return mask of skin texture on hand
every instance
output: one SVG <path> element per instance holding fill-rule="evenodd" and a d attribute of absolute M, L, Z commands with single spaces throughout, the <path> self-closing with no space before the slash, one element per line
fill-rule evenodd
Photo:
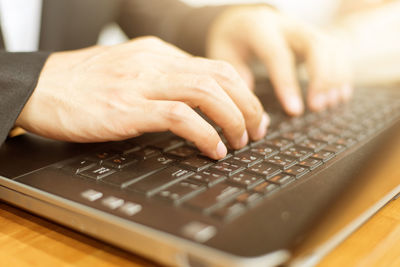
<path fill-rule="evenodd" d="M 225 62 L 194 57 L 154 37 L 143 37 L 120 45 L 108 47 L 93 47 L 75 51 L 55 53 L 49 57 L 41 73 L 36 89 L 17 120 L 17 125 L 34 133 L 54 139 L 78 142 L 97 142 L 127 139 L 148 132 L 170 131 L 192 142 L 204 153 L 215 160 L 226 156 L 227 150 L 216 130 L 191 108 L 198 108 L 220 127 L 232 148 L 242 148 L 248 141 L 249 137 L 254 140 L 260 139 L 265 135 L 269 120 L 256 96 L 249 89 L 244 81 L 231 65 Z"/>
<path fill-rule="evenodd" d="M 251 5 L 227 8 L 214 23 L 209 33 L 207 45 L 207 53 L 210 58 L 221 59 L 231 63 L 252 88 L 254 79 L 247 63 L 255 56 L 261 60 L 266 66 L 278 97 L 285 111 L 291 115 L 299 115 L 305 110 L 296 73 L 296 62 L 305 61 L 309 79 L 308 95 L 306 101 L 309 108 L 314 111 L 319 111 L 349 99 L 352 93 L 352 67 L 347 55 L 347 48 L 345 44 L 312 26 L 288 17 L 265 5 Z"/>

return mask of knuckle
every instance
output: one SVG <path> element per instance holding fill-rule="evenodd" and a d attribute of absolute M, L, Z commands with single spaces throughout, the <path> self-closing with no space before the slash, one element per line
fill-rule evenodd
<path fill-rule="evenodd" d="M 188 117 L 189 115 L 192 111 L 190 107 L 184 103 L 182 102 L 174 102 L 170 104 L 166 112 L 165 113 L 166 118 L 173 123 L 177 123 L 185 121 Z"/>
<path fill-rule="evenodd" d="M 218 93 L 220 90 L 218 83 L 210 76 L 205 75 L 202 75 L 194 77 L 191 80 L 191 86 L 196 98 L 200 99 L 217 98 Z"/>
<path fill-rule="evenodd" d="M 145 45 L 157 45 L 164 44 L 164 42 L 159 38 L 155 36 L 143 36 L 145 37 L 140 37 L 135 40 L 138 42 L 140 42 L 144 44 Z"/>
<path fill-rule="evenodd" d="M 132 137 L 140 135 L 140 132 L 134 127 L 130 127 L 133 125 L 130 125 L 127 123 L 120 121 L 122 122 L 116 122 L 106 127 L 109 127 L 109 132 L 112 132 L 114 136 L 115 136 L 117 140 L 121 140 L 128 137 Z"/>
<path fill-rule="evenodd" d="M 236 133 L 241 134 L 245 128 L 245 122 L 243 117 L 241 116 L 232 116 L 230 121 L 229 121 L 225 130 L 236 134 Z"/>
<path fill-rule="evenodd" d="M 236 71 L 232 65 L 227 62 L 219 60 L 213 62 L 215 69 L 218 75 L 226 79 L 230 79 L 234 78 L 238 75 Z"/>
<path fill-rule="evenodd" d="M 256 118 L 260 117 L 261 111 L 261 110 L 258 104 L 256 103 L 252 104 L 247 106 L 246 115 L 245 115 L 247 119 L 255 120 Z"/>

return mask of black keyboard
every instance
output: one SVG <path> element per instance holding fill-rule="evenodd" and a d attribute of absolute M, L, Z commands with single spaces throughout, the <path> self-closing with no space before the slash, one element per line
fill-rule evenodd
<path fill-rule="evenodd" d="M 356 96 L 351 103 L 320 113 L 306 113 L 303 117 L 290 118 L 282 114 L 271 114 L 272 122 L 267 135 L 264 139 L 251 143 L 238 151 L 230 150 L 227 157 L 217 162 L 205 157 L 190 143 L 172 134 L 157 135 L 157 138 L 147 138 L 145 142 L 140 138 L 109 144 L 102 150 L 69 160 L 61 168 L 78 178 L 121 189 L 125 193 L 133 194 L 179 208 L 192 210 L 222 221 L 231 220 L 247 211 L 261 201 L 267 201 L 268 197 L 284 190 L 287 185 L 300 181 L 329 162 L 339 159 L 344 152 L 360 142 L 375 135 L 392 123 L 400 115 L 400 100 L 385 94 L 364 93 Z M 116 195 L 111 204 L 114 208 L 123 203 Z"/>

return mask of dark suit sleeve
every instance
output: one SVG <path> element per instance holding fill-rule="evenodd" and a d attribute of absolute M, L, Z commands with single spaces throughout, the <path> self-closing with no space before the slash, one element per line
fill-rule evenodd
<path fill-rule="evenodd" d="M 119 23 L 121 27 L 127 34 L 131 38 L 146 35 L 154 35 L 159 37 L 166 41 L 176 45 L 181 48 L 195 55 L 205 56 L 205 44 L 207 32 L 211 24 L 217 15 L 227 7 L 221 6 L 214 6 L 197 8 L 191 7 L 177 0 L 123 0 L 119 18 Z"/>
<path fill-rule="evenodd" d="M 12 53 L 0 51 L 0 145 L 3 143 L 14 124 L 17 118 L 36 86 L 40 72 L 49 54 L 49 53 L 40 52 L 24 53 Z"/>

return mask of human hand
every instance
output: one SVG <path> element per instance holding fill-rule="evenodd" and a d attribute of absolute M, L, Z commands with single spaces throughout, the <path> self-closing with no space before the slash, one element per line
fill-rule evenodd
<path fill-rule="evenodd" d="M 340 101 L 348 100 L 352 93 L 352 70 L 351 65 L 346 54 L 347 50 L 344 44 L 338 40 L 312 26 L 292 19 L 265 5 L 249 5 L 228 8 L 216 20 L 210 30 L 208 38 L 207 50 L 208 56 L 212 58 L 225 60 L 233 65 L 251 87 L 254 79 L 247 64 L 253 55 L 257 56 L 266 66 L 278 97 L 286 112 L 291 115 L 300 115 L 304 109 L 300 88 L 296 75 L 296 60 L 305 60 L 309 79 L 307 103 L 312 110 L 319 111 L 336 104 Z"/>
<path fill-rule="evenodd" d="M 248 135 L 255 140 L 262 138 L 266 132 L 268 120 L 258 99 L 248 88 L 237 72 L 226 62 L 193 57 L 162 41 L 153 37 L 136 39 L 121 45 L 109 47 L 94 47 L 75 51 L 55 53 L 49 57 L 40 75 L 36 89 L 24 108 L 17 121 L 17 125 L 37 134 L 54 139 L 78 142 L 96 142 L 118 140 L 134 137 L 146 132 L 170 131 L 194 143 L 204 153 L 214 159 L 224 158 L 227 150 L 216 130 L 191 108 L 197 107 L 223 129 L 224 134 L 232 147 L 237 149 L 243 147 L 248 141 Z"/>

